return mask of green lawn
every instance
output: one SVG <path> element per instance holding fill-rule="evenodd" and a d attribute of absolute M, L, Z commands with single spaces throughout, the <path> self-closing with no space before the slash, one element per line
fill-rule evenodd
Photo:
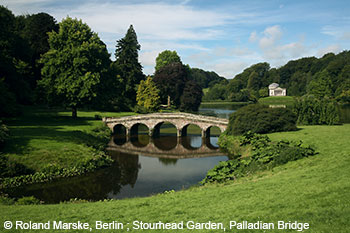
<path fill-rule="evenodd" d="M 228 105 L 226 104 L 235 105 L 245 105 L 250 103 L 248 102 L 234 102 L 222 100 L 212 100 L 214 101 L 210 101 L 206 102 L 207 101 L 201 102 L 201 107 L 203 107 L 202 105 L 206 106 L 206 105 L 210 106 L 211 105 Z"/>
<path fill-rule="evenodd" d="M 270 105 L 281 105 L 292 106 L 294 104 L 294 100 L 292 96 L 272 96 L 270 97 L 260 98 L 258 102 L 263 104 Z"/>
<path fill-rule="evenodd" d="M 339 126 L 307 126 L 293 132 L 276 133 L 268 135 L 273 139 L 287 139 L 302 140 L 306 143 L 314 145 L 320 153 L 315 156 L 292 162 L 276 168 L 253 175 L 225 185 L 210 185 L 177 192 L 158 195 L 151 197 L 120 200 L 105 202 L 27 206 L 8 206 L 0 205 L 0 230 L 4 221 L 13 221 L 17 220 L 38 222 L 57 221 L 73 222 L 77 221 L 88 222 L 93 228 L 96 221 L 116 221 L 124 223 L 125 227 L 132 227 L 132 222 L 136 220 L 147 222 L 173 222 L 188 221 L 207 222 L 224 222 L 227 232 L 264 232 L 263 230 L 229 230 L 229 221 L 273 222 L 277 228 L 277 221 L 305 222 L 310 224 L 310 229 L 303 232 L 349 232 L 350 224 L 350 124 Z M 205 231 L 201 230 L 185 230 L 185 232 L 224 232 L 220 230 Z M 274 229 L 266 232 L 297 232 L 294 230 L 288 231 Z M 127 228 L 121 231 L 113 230 L 97 231 L 100 232 L 127 232 Z M 181 231 L 160 230 L 156 232 L 179 232 Z M 47 231 L 36 231 L 31 232 L 49 232 Z M 3 231 L 7 232 L 20 232 L 18 231 Z M 139 232 L 135 230 L 130 232 Z"/>
<path fill-rule="evenodd" d="M 94 149 L 86 145 L 86 141 L 95 139 L 91 133 L 92 130 L 102 124 L 102 120 L 96 120 L 94 115 L 105 116 L 122 116 L 134 114 L 135 113 L 122 113 L 87 111 L 78 111 L 78 119 L 71 119 L 71 111 L 48 109 L 36 107 L 29 107 L 24 109 L 23 113 L 20 117 L 5 121 L 10 131 L 10 138 L 5 145 L 3 152 L 12 160 L 22 164 L 31 169 L 38 171 L 49 164 L 56 164 L 65 167 L 73 166 L 78 162 L 85 158 L 91 158 L 95 153 Z"/>

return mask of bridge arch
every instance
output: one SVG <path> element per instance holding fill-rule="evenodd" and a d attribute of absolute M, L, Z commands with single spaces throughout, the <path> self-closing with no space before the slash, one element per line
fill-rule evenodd
<path fill-rule="evenodd" d="M 148 126 L 146 124 L 142 123 L 137 123 L 133 124 L 130 128 L 130 136 L 134 136 L 140 134 L 149 134 L 149 130 L 150 130 Z M 143 133 L 140 133 L 141 132 Z"/>
<path fill-rule="evenodd" d="M 115 126 L 114 124 L 113 130 L 113 134 L 116 135 L 127 135 L 127 129 L 125 125 L 121 124 L 116 124 Z"/>
<path fill-rule="evenodd" d="M 217 126 L 211 125 L 213 126 L 209 126 L 205 131 L 205 134 L 208 139 L 211 136 L 219 136 L 222 132 L 222 130 Z"/>
<path fill-rule="evenodd" d="M 180 129 L 181 133 L 181 136 L 187 136 L 189 132 L 189 128 L 191 132 L 193 134 L 203 135 L 202 134 L 203 129 L 198 125 L 194 123 L 189 123 L 185 125 Z"/>
<path fill-rule="evenodd" d="M 176 129 L 176 133 L 178 137 L 179 135 L 179 130 L 176 124 L 170 121 L 161 121 L 157 123 L 153 128 L 151 134 L 154 137 L 156 137 L 160 136 L 162 126 L 165 124 L 171 126 L 166 128 L 174 128 Z"/>

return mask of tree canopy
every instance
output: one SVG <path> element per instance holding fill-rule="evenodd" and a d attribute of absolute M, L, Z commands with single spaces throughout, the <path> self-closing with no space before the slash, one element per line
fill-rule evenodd
<path fill-rule="evenodd" d="M 159 53 L 156 59 L 156 63 L 155 70 L 156 72 L 160 70 L 163 67 L 172 63 L 182 63 L 181 60 L 176 51 L 175 51 L 166 50 L 160 53 Z"/>
<path fill-rule="evenodd" d="M 96 95 L 96 88 L 101 78 L 109 67 L 110 59 L 105 44 L 99 38 L 97 34 L 90 29 L 88 25 L 79 20 L 68 17 L 60 23 L 58 32 L 50 32 L 48 41 L 50 48 L 48 52 L 44 54 L 41 61 L 43 65 L 42 72 L 43 79 L 39 83 L 50 93 L 59 96 L 66 105 L 72 107 L 72 116 L 77 117 L 77 108 L 91 101 Z"/>
<path fill-rule="evenodd" d="M 124 91 L 120 94 L 127 96 L 128 106 L 129 104 L 131 108 L 136 102 L 136 96 L 137 86 L 145 77 L 142 71 L 142 67 L 138 60 L 138 52 L 141 47 L 137 40 L 137 36 L 135 30 L 131 24 L 124 38 L 117 41 L 116 49 L 115 54 L 116 60 L 114 64 L 122 83 L 124 87 Z"/>
<path fill-rule="evenodd" d="M 160 91 L 160 97 L 163 104 L 167 101 L 169 95 L 173 104 L 177 109 L 180 105 L 181 101 L 180 99 L 182 95 L 185 84 L 188 80 L 188 73 L 186 69 L 183 64 L 179 63 L 172 63 L 163 67 L 155 73 L 154 77 L 154 81 L 158 87 Z"/>
<path fill-rule="evenodd" d="M 201 86 L 194 81 L 195 80 L 191 80 L 187 82 L 186 82 L 181 99 L 180 111 L 190 111 L 194 112 L 199 110 L 198 109 L 201 103 L 202 97 L 203 95 Z"/>

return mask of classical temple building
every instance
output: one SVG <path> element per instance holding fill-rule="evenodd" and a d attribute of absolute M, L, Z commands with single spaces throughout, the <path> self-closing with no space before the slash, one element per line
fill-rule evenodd
<path fill-rule="evenodd" d="M 286 96 L 286 88 L 282 88 L 278 86 L 280 85 L 276 83 L 273 83 L 269 85 L 269 96 Z"/>

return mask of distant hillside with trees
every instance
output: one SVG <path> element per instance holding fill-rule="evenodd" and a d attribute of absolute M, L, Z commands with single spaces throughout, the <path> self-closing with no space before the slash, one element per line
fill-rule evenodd
<path fill-rule="evenodd" d="M 216 84 L 210 88 L 204 99 L 210 100 L 245 101 L 249 99 L 259 98 L 268 96 L 268 85 L 274 82 L 279 83 L 282 88 L 287 88 L 287 95 L 292 96 L 302 96 L 307 94 L 320 98 L 325 96 L 336 99 L 343 102 L 350 102 L 350 51 L 344 51 L 338 54 L 329 53 L 320 58 L 312 57 L 308 57 L 290 61 L 285 65 L 278 68 L 271 68 L 269 64 L 265 62 L 252 65 L 229 81 L 228 85 L 221 83 Z"/>

